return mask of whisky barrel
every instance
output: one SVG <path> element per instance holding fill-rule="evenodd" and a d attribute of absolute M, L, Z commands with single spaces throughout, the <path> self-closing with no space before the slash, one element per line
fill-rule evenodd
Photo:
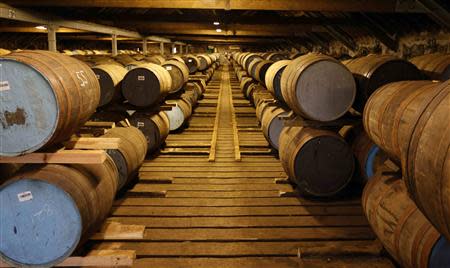
<path fill-rule="evenodd" d="M 119 149 L 115 149 L 107 150 L 108 154 L 112 157 L 119 171 L 119 183 L 118 188 L 121 189 L 131 180 L 136 176 L 139 168 L 142 164 L 147 153 L 147 140 L 143 133 L 137 127 L 117 127 L 109 130 L 101 137 L 108 138 L 120 138 Z M 116 155 L 119 151 L 120 155 Z"/>
<path fill-rule="evenodd" d="M 450 197 L 449 193 L 450 170 L 450 80 L 447 80 L 432 93 L 433 99 L 427 103 L 418 120 L 415 120 L 415 127 L 412 133 L 407 152 L 405 151 L 406 157 L 403 157 L 403 174 L 405 174 L 405 180 L 409 193 L 418 206 L 440 233 L 441 233 L 450 240 L 450 226 L 447 221 L 450 217 Z M 423 105 L 416 108 L 422 109 Z"/>
<path fill-rule="evenodd" d="M 212 63 L 212 61 L 210 57 L 208 55 L 200 54 L 201 55 L 197 55 L 198 59 L 200 63 L 198 69 L 199 71 L 203 71 L 207 69 Z"/>
<path fill-rule="evenodd" d="M 122 82 L 122 91 L 123 95 L 128 101 L 132 105 L 140 107 L 148 107 L 156 104 L 169 93 L 172 83 L 171 77 L 168 71 L 159 65 L 148 63 L 140 66 L 129 71 L 124 78 Z"/>
<path fill-rule="evenodd" d="M 258 84 L 251 84 L 253 85 L 249 86 L 247 93 L 248 98 L 252 104 L 256 107 L 259 103 L 259 102 L 264 100 L 265 99 L 273 99 L 273 97 L 270 93 L 269 91 L 268 91 L 262 86 Z"/>
<path fill-rule="evenodd" d="M 197 56 L 191 55 L 185 55 L 183 58 L 186 65 L 187 65 L 190 74 L 193 74 L 198 71 L 200 65 L 200 61 Z"/>
<path fill-rule="evenodd" d="M 150 115 L 145 113 L 134 113 L 130 119 L 130 123 L 135 127 L 139 129 L 144 135 L 147 141 L 148 152 L 150 153 L 155 151 L 161 147 L 167 137 L 169 133 L 169 120 L 166 114 L 162 111 L 157 114 Z"/>
<path fill-rule="evenodd" d="M 168 59 L 171 60 L 176 60 L 183 63 L 185 62 L 181 56 L 173 55 Z"/>
<path fill-rule="evenodd" d="M 265 80 L 268 68 L 273 64 L 273 61 L 268 60 L 264 60 L 259 62 L 258 62 L 256 66 L 255 67 L 254 74 L 254 78 L 261 83 L 265 85 Z"/>
<path fill-rule="evenodd" d="M 127 72 L 125 68 L 117 65 L 109 64 L 105 64 L 101 65 L 97 65 L 92 68 L 99 82 L 101 91 L 99 107 L 103 106 L 109 103 L 114 99 L 118 100 L 121 98 L 120 85 Z"/>
<path fill-rule="evenodd" d="M 283 72 L 281 79 L 281 90 L 283 98 L 288 106 L 297 114 L 312 120 L 325 121 L 335 120 L 345 114 L 352 107 L 356 92 L 356 87 L 354 79 L 349 70 L 342 64 L 333 58 L 324 55 L 311 53 L 297 58 L 289 63 Z"/>
<path fill-rule="evenodd" d="M 272 53 L 266 54 L 264 58 L 267 60 L 274 61 L 279 61 L 288 59 L 288 55 L 284 53 L 274 52 Z"/>
<path fill-rule="evenodd" d="M 350 181 L 352 177 L 355 163 L 350 146 L 338 135 L 330 131 L 298 127 L 284 127 L 280 135 L 279 144 L 279 149 L 280 159 L 284 169 L 291 180 L 295 183 L 302 194 L 310 196 L 331 196 L 342 190 Z"/>
<path fill-rule="evenodd" d="M 154 64 L 161 65 L 166 61 L 164 57 L 160 55 L 153 55 L 145 57 L 142 60 L 148 63 L 152 63 Z"/>
<path fill-rule="evenodd" d="M 135 62 L 137 62 L 138 61 L 129 55 L 121 54 L 114 57 L 114 60 L 120 63 L 125 66 Z"/>
<path fill-rule="evenodd" d="M 446 237 L 450 239 L 450 226 L 445 222 L 450 216 L 450 198 L 447 184 L 450 180 L 450 149 L 450 134 L 449 121 L 450 81 L 442 83 L 436 83 L 429 81 L 407 81 L 388 84 L 377 90 L 370 98 L 365 108 L 363 121 L 366 131 L 371 139 L 392 157 L 401 162 L 405 181 L 411 197 L 419 208 L 436 228 Z"/>
<path fill-rule="evenodd" d="M 78 245 L 84 242 L 98 228 L 110 211 L 117 188 L 117 170 L 111 158 L 107 157 L 103 164 L 76 165 L 58 165 L 54 164 L 42 165 L 30 165 L 21 169 L 16 175 L 0 187 L 0 202 L 2 206 L 0 213 L 1 224 L 0 233 L 2 240 L 0 244 L 0 257 L 15 266 L 38 267 L 48 267 L 56 265 L 71 255 Z"/>
<path fill-rule="evenodd" d="M 353 59 L 346 64 L 347 68 L 353 73 L 357 86 L 357 92 L 353 108 L 358 111 L 362 112 L 367 101 L 370 96 L 375 90 L 384 85 L 393 82 L 411 80 L 419 80 L 423 79 L 423 76 L 419 70 L 411 63 L 405 60 L 387 55 L 369 55 L 367 56 Z"/>
<path fill-rule="evenodd" d="M 255 80 L 256 75 L 255 73 L 257 64 L 262 61 L 264 60 L 261 58 L 255 58 L 255 59 L 251 61 L 246 70 L 248 75 L 254 78 Z"/>
<path fill-rule="evenodd" d="M 265 137 L 272 147 L 278 150 L 279 148 L 279 139 L 281 132 L 283 128 L 283 121 L 278 117 L 289 114 L 286 110 L 280 107 L 273 106 L 265 108 L 262 113 L 261 122 L 262 130 Z"/>
<path fill-rule="evenodd" d="M 238 80 L 241 81 L 247 77 L 248 77 L 247 72 L 242 70 L 243 71 L 238 71 L 237 74 Z"/>
<path fill-rule="evenodd" d="M 282 74 L 286 67 L 291 61 L 289 60 L 282 60 L 276 62 L 271 65 L 270 66 L 266 72 L 265 80 L 265 84 L 267 88 L 280 102 L 285 103 L 281 90 L 281 78 Z"/>
<path fill-rule="evenodd" d="M 436 53 L 434 54 L 429 54 L 416 57 L 410 59 L 411 64 L 412 63 L 420 70 L 425 74 L 427 78 L 434 80 L 438 80 L 445 81 L 450 79 L 450 54 L 444 54 Z"/>
<path fill-rule="evenodd" d="M 260 122 L 261 122 L 264 111 L 269 107 L 269 102 L 261 101 L 256 105 L 255 104 L 255 109 L 256 117 L 259 123 Z"/>
<path fill-rule="evenodd" d="M 363 209 L 372 228 L 385 248 L 402 267 L 422 268 L 423 267 L 450 267 L 450 255 L 447 253 L 450 248 L 450 244 L 447 239 L 438 232 L 425 217 L 408 195 L 405 185 L 400 176 L 389 172 L 388 168 L 384 168 L 385 172 L 379 172 L 369 181 L 364 190 L 362 200 Z"/>
<path fill-rule="evenodd" d="M 240 83 L 240 87 L 244 95 L 246 95 L 248 88 L 251 85 L 256 83 L 256 81 L 254 81 L 251 77 L 247 77 L 243 79 L 242 79 Z"/>
<path fill-rule="evenodd" d="M 364 184 L 382 167 L 384 163 L 387 159 L 387 154 L 382 151 L 376 144 L 372 142 L 362 126 L 344 126 L 339 132 L 344 138 L 351 146 L 356 159 L 358 163 L 357 167 L 358 173 L 358 177 L 357 181 L 362 184 Z"/>
<path fill-rule="evenodd" d="M 170 89 L 169 93 L 173 93 L 177 92 L 182 89 L 186 82 L 188 81 L 189 77 L 189 71 L 185 63 L 180 62 L 175 60 L 170 60 L 165 62 L 162 65 L 169 73 L 171 77 L 172 83 L 171 89 Z"/>
<path fill-rule="evenodd" d="M 255 60 L 262 60 L 261 56 L 255 53 L 250 53 L 243 58 L 241 66 L 242 65 L 244 69 L 245 70 L 249 72 L 250 70 L 249 65 Z"/>
<path fill-rule="evenodd" d="M 47 146 L 67 139 L 80 127 L 84 124 L 95 111 L 99 103 L 100 97 L 100 86 L 93 71 L 84 63 L 63 54 L 53 52 L 36 50 L 16 52 L 0 58 L 0 71 L 1 75 L 0 88 L 1 95 L 0 116 L 0 156 L 15 156 L 33 152 Z"/>
<path fill-rule="evenodd" d="M 166 103 L 175 105 L 172 109 L 168 111 L 164 111 L 166 114 L 169 120 L 169 127 L 170 131 L 174 131 L 179 129 L 186 123 L 192 112 L 192 108 L 191 104 L 187 101 L 183 99 L 179 99 L 175 100 L 170 100 L 166 101 Z"/>

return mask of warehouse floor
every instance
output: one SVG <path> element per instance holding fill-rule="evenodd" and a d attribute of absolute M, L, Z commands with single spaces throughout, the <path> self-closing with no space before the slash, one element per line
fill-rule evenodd
<path fill-rule="evenodd" d="M 159 156 L 146 160 L 140 170 L 138 183 L 116 202 L 109 220 L 126 224 L 146 225 L 144 240 L 96 240 L 91 243 L 91 249 L 111 249 L 136 250 L 135 267 L 345 267 L 393 267 L 391 261 L 383 255 L 381 244 L 377 241 L 363 214 L 359 198 L 327 202 L 305 200 L 297 196 L 292 186 L 288 182 L 280 162 L 274 155 L 259 128 L 254 109 L 241 93 L 238 82 L 230 67 L 225 65 L 217 71 L 209 84 L 204 98 L 194 112 L 188 128 L 177 134 L 170 134 L 165 147 Z"/>

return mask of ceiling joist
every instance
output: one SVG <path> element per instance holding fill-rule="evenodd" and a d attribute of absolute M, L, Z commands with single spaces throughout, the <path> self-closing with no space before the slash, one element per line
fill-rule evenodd
<path fill-rule="evenodd" d="M 405 0 L 341 0 L 304 0 L 300 1 L 286 0 L 273 0 L 269 1 L 255 0 L 251 1 L 247 0 L 173 0 L 169 1 L 165 0 L 111 0 L 107 1 L 101 0 L 56 0 L 41 0 L 37 2 L 34 0 L 7 0 L 6 3 L 21 6 L 47 6 L 80 7 L 93 7 L 142 8 L 182 9 L 211 9 L 234 10 L 249 10 L 304 11 L 352 12 L 393 12 L 400 11 L 404 12 L 413 11 L 422 11 L 416 7 L 416 1 L 408 0 L 408 9 L 404 8 L 404 5 L 399 5 L 398 2 L 405 2 Z M 399 6 L 403 8 L 398 9 Z"/>

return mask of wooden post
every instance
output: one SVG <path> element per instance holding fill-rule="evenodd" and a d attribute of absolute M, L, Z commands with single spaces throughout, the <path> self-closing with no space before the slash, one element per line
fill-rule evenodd
<path fill-rule="evenodd" d="M 164 42 L 161 42 L 160 45 L 160 51 L 161 55 L 164 55 L 165 54 L 164 49 Z"/>
<path fill-rule="evenodd" d="M 172 44 L 171 50 L 172 54 L 176 54 L 175 51 L 174 47 L 175 48 L 176 48 L 175 44 Z"/>
<path fill-rule="evenodd" d="M 47 26 L 48 36 L 48 50 L 51 51 L 55 52 L 57 51 L 56 36 L 56 32 L 58 28 L 58 26 L 50 24 Z"/>
<path fill-rule="evenodd" d="M 112 56 L 116 56 L 118 55 L 117 42 L 117 36 L 118 35 L 114 34 L 112 36 Z"/>
<path fill-rule="evenodd" d="M 178 53 L 183 54 L 183 46 L 184 45 L 180 44 L 180 52 Z"/>
<path fill-rule="evenodd" d="M 143 48 L 143 53 L 145 56 L 148 52 L 147 44 L 147 40 L 145 37 L 143 40 L 143 45 L 142 50 Z"/>

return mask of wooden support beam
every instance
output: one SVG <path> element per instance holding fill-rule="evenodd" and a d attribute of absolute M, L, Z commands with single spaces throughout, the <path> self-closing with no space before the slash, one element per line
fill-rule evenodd
<path fill-rule="evenodd" d="M 369 33 L 370 33 L 382 43 L 387 47 L 395 52 L 398 48 L 398 40 L 392 35 L 382 26 L 371 16 L 368 14 L 364 13 L 360 13 L 358 17 L 358 15 L 353 15 L 353 17 L 356 17 L 364 26 Z"/>
<path fill-rule="evenodd" d="M 54 25 L 49 25 L 47 26 L 48 36 L 48 50 L 53 52 L 57 52 L 57 47 L 56 32 L 58 28 L 58 26 Z"/>
<path fill-rule="evenodd" d="M 144 55 L 148 53 L 147 43 L 147 39 L 145 38 L 144 37 L 142 45 L 143 53 Z"/>
<path fill-rule="evenodd" d="M 193 35 L 201 35 L 220 36 L 224 37 L 229 36 L 286 36 L 288 37 L 301 36 L 306 32 L 326 32 L 326 29 L 322 25 L 304 24 L 237 24 L 237 23 L 221 25 L 222 32 L 217 32 L 215 28 L 208 23 L 184 22 L 151 21 L 139 24 L 139 26 L 142 31 L 146 31 L 159 34 Z M 121 25 L 129 27 L 136 27 L 136 25 L 131 22 L 124 21 Z"/>
<path fill-rule="evenodd" d="M 96 164 L 103 163 L 106 159 L 106 155 L 105 151 L 101 150 L 65 150 L 52 153 L 31 153 L 23 156 L 13 157 L 0 157 L 0 163 L 42 163 L 65 164 Z"/>
<path fill-rule="evenodd" d="M 160 51 L 161 55 L 164 55 L 165 53 L 164 44 L 162 41 L 160 44 Z"/>
<path fill-rule="evenodd" d="M 450 29 L 450 12 L 443 7 L 439 3 L 434 0 L 418 0 L 419 4 L 421 5 L 428 15 L 431 18 L 437 23 L 447 29 Z"/>
<path fill-rule="evenodd" d="M 112 55 L 113 57 L 118 55 L 117 37 L 116 33 L 115 35 L 114 33 L 112 36 Z"/>
<path fill-rule="evenodd" d="M 296 1 L 288 0 L 266 1 L 256 0 L 258 1 L 238 0 L 215 0 L 211 1 L 193 0 L 188 1 L 184 0 L 173 0 L 169 1 L 163 0 L 130 0 L 126 1 L 120 0 L 111 0 L 107 1 L 101 0 L 61 0 L 57 1 L 49 0 L 40 0 L 38 3 L 33 0 L 6 0 L 7 3 L 20 6 L 38 6 L 91 7 L 110 7 L 127 8 L 131 7 L 138 8 L 157 8 L 180 9 L 211 9 L 234 10 L 274 10 L 297 11 L 317 11 L 340 12 L 393 12 L 397 11 L 397 0 L 367 0 L 363 1 L 357 0 L 308 0 Z M 413 1 L 410 5 L 414 5 Z"/>

